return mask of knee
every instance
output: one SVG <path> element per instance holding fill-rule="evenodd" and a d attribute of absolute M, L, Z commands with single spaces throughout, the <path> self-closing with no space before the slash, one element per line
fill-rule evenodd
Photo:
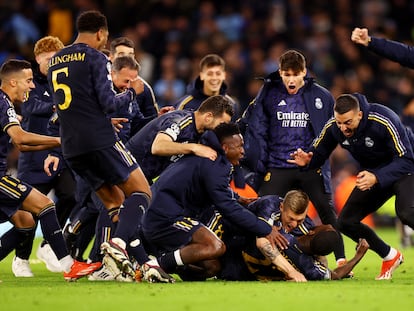
<path fill-rule="evenodd" d="M 226 247 L 224 243 L 220 240 L 219 239 L 215 239 L 213 243 L 211 245 L 211 253 L 213 258 L 217 258 L 223 255 L 224 255 L 225 251 L 226 251 Z"/>
<path fill-rule="evenodd" d="M 15 227 L 20 229 L 33 228 L 35 227 L 35 222 L 33 217 L 31 213 L 25 211 L 19 210 L 12 216 L 11 221 Z"/>
<path fill-rule="evenodd" d="M 411 227 L 414 228 L 414 215 L 410 208 L 409 210 L 408 208 L 404 209 L 396 208 L 396 212 L 397 216 L 401 221 L 402 223 Z"/>
<path fill-rule="evenodd" d="M 341 232 L 346 232 L 350 225 L 349 221 L 346 220 L 348 219 L 342 218 L 338 218 L 337 223 L 337 230 Z"/>

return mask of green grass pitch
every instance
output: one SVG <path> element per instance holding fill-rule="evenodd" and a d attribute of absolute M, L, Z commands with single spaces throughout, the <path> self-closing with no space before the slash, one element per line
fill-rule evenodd
<path fill-rule="evenodd" d="M 48 272 L 43 264 L 36 262 L 34 253 L 31 265 L 35 278 L 15 278 L 11 271 L 12 254 L 0 263 L 0 309 L 5 311 L 22 310 L 62 311 L 67 310 L 79 311 L 102 310 L 182 310 L 186 311 L 197 310 L 290 310 L 346 310 L 350 311 L 365 310 L 407 310 L 412 308 L 414 304 L 414 248 L 402 249 L 406 261 L 394 272 L 393 281 L 374 281 L 375 276 L 380 272 L 381 259 L 370 250 L 354 270 L 355 278 L 338 281 L 325 281 L 302 283 L 280 282 L 228 282 L 213 280 L 189 283 L 178 281 L 174 284 L 123 283 L 109 282 L 91 282 L 84 278 L 72 283 L 65 282 L 62 275 Z M 378 234 L 393 246 L 399 246 L 399 238 L 395 229 L 377 229 Z M 347 256 L 354 254 L 355 243 L 345 238 Z M 329 261 L 333 267 L 334 259 L 330 256 Z"/>

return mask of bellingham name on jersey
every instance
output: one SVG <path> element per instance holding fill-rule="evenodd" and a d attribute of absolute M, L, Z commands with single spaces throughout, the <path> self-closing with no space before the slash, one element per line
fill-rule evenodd
<path fill-rule="evenodd" d="M 86 53 L 82 53 L 78 52 L 79 53 L 75 53 L 57 56 L 51 58 L 49 65 L 52 66 L 56 65 L 57 64 L 69 62 L 78 61 L 85 61 L 85 57 Z"/>

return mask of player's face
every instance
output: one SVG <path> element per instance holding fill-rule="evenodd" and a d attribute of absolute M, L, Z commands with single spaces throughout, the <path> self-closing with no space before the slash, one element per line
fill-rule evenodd
<path fill-rule="evenodd" d="M 12 101 L 16 103 L 21 103 L 27 100 L 30 91 L 35 88 L 35 86 L 33 82 L 33 74 L 31 69 L 23 69 L 17 76 L 14 80 L 15 88 L 15 97 Z"/>
<path fill-rule="evenodd" d="M 125 56 L 129 56 L 130 57 L 135 58 L 135 54 L 134 49 L 123 45 L 120 45 L 115 48 L 115 51 L 111 58 L 112 61 L 119 57 Z"/>
<path fill-rule="evenodd" d="M 131 80 L 135 80 L 137 78 L 138 74 L 137 70 L 135 70 L 128 68 L 122 68 L 121 70 L 116 72 L 112 70 L 111 77 L 112 75 L 112 80 L 115 86 L 121 91 L 123 91 L 130 87 Z"/>
<path fill-rule="evenodd" d="M 49 61 L 52 57 L 57 51 L 53 51 L 49 52 L 43 52 L 36 56 L 36 61 L 39 65 L 39 69 L 40 71 L 43 75 L 47 75 L 47 73 L 49 66 Z"/>
<path fill-rule="evenodd" d="M 304 221 L 306 217 L 307 210 L 302 214 L 297 214 L 293 212 L 290 208 L 281 203 L 281 212 L 282 210 L 281 217 L 282 225 L 283 229 L 287 232 L 290 232 L 304 222 Z"/>
<path fill-rule="evenodd" d="M 234 165 L 239 165 L 240 161 L 244 156 L 244 142 L 242 137 L 239 133 L 238 135 L 234 135 L 230 138 L 225 139 L 223 143 L 223 148 L 225 152 L 227 158 L 233 166 Z"/>
<path fill-rule="evenodd" d="M 208 67 L 202 69 L 200 73 L 200 79 L 204 82 L 203 89 L 204 94 L 209 96 L 218 95 L 219 95 L 220 89 L 226 77 L 226 74 L 223 67 L 221 66 L 213 66 L 213 67 L 206 68 Z"/>
<path fill-rule="evenodd" d="M 288 93 L 292 95 L 297 93 L 302 86 L 303 88 L 305 81 L 304 83 L 304 78 L 306 75 L 306 69 L 302 70 L 304 71 L 295 72 L 290 69 L 285 71 L 283 70 L 279 70 L 280 75 L 287 91 Z"/>
<path fill-rule="evenodd" d="M 338 127 L 345 137 L 352 137 L 356 132 L 362 118 L 362 111 L 356 110 L 352 110 L 343 114 L 339 114 L 336 112 L 334 112 L 334 116 Z"/>

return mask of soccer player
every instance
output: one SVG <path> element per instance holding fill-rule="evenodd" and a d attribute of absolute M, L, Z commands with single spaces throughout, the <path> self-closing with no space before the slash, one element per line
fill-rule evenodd
<path fill-rule="evenodd" d="M 203 136 L 203 142 L 217 150 L 217 158 L 213 161 L 207 158 L 190 155 L 184 157 L 167 167 L 153 186 L 153 200 L 143 218 L 143 231 L 145 238 L 156 253 L 161 267 L 168 272 L 179 272 L 184 268 L 194 269 L 194 273 L 200 280 L 217 275 L 220 269 L 219 257 L 225 253 L 225 245 L 214 233 L 201 223 L 199 218 L 205 209 L 209 209 L 212 205 L 228 219 L 254 235 L 267 238 L 271 243 L 275 243 L 271 226 L 263 219 L 257 217 L 237 203 L 233 193 L 229 186 L 229 178 L 232 165 L 237 165 L 244 154 L 243 141 L 238 128 L 234 123 L 223 123 L 216 127 L 214 131 L 207 131 Z M 302 279 L 298 272 L 291 278 Z"/>
<path fill-rule="evenodd" d="M 51 57 L 58 51 L 64 47 L 63 43 L 57 37 L 47 36 L 37 41 L 34 47 L 34 55 L 36 61 L 32 64 L 35 88 L 29 94 L 28 98 L 21 107 L 22 120 L 21 125 L 24 130 L 35 133 L 46 135 L 48 122 L 54 111 L 54 105 L 51 96 L 51 90 L 47 80 L 48 63 Z M 24 152 L 19 154 L 17 179 L 18 178 L 30 184 L 42 193 L 46 195 L 53 189 L 56 197 L 56 211 L 60 227 L 64 226 L 69 215 L 76 202 L 75 197 L 75 183 L 71 172 L 62 161 L 60 166 L 51 176 L 47 176 L 43 170 L 43 161 L 48 156 L 49 150 L 44 151 Z M 12 267 L 13 272 L 16 277 L 28 277 L 33 276 L 29 264 L 28 260 L 32 250 L 34 235 L 33 231 L 33 236 L 29 237 L 16 248 L 16 256 L 13 260 Z M 47 269 L 53 272 L 61 272 L 61 267 L 55 255 L 46 240 L 43 240 L 36 252 L 37 257 L 46 263 Z"/>
<path fill-rule="evenodd" d="M 376 279 L 381 280 L 391 279 L 393 271 L 403 262 L 403 255 L 397 250 L 384 242 L 372 229 L 361 222 L 363 218 L 374 212 L 386 202 L 392 195 L 396 194 L 396 214 L 404 224 L 414 227 L 413 189 L 414 185 L 414 155 L 409 135 L 413 135 L 403 125 L 399 117 L 390 109 L 382 105 L 367 102 L 365 96 L 357 93 L 353 94 L 343 94 L 336 99 L 334 110 L 334 117 L 326 123 L 320 134 L 307 152 L 300 148 L 291 154 L 292 159 L 287 161 L 311 169 L 317 167 L 326 160 L 337 145 L 349 151 L 355 160 L 359 162 L 361 169 L 357 176 L 356 185 L 341 212 L 338 219 L 339 230 L 357 242 L 361 238 L 366 239 L 371 249 L 383 259 L 381 270 Z"/>
<path fill-rule="evenodd" d="M 330 169 L 328 161 L 320 166 L 306 172 L 302 171 L 292 164 L 285 162 L 289 158 L 289 154 L 301 146 L 310 146 L 313 140 L 319 133 L 326 121 L 332 116 L 334 99 L 328 90 L 318 84 L 307 73 L 305 56 L 296 50 L 288 50 L 279 57 L 279 70 L 271 74 L 266 78 L 262 89 L 244 113 L 239 123 L 242 128 L 248 125 L 244 136 L 246 143 L 246 160 L 242 162 L 247 165 L 250 169 L 264 177 L 258 191 L 260 196 L 276 194 L 283 197 L 290 189 L 301 189 L 307 193 L 314 205 L 323 224 L 330 224 L 337 228 L 337 217 L 331 196 Z M 343 242 L 340 242 L 335 251 L 335 257 L 339 266 L 345 262 L 345 254 Z"/>
<path fill-rule="evenodd" d="M 130 87 L 124 92 L 116 94 L 113 89 L 110 73 L 110 64 L 106 56 L 98 50 L 105 47 L 108 37 L 107 19 L 103 14 L 97 11 L 85 11 L 78 16 L 76 23 L 78 35 L 74 43 L 58 52 L 50 61 L 48 78 L 53 90 L 53 99 L 57 109 L 59 117 L 63 156 L 73 170 L 90 184 L 108 211 L 114 208 L 117 209 L 123 204 L 119 214 L 119 222 L 112 239 L 102 244 L 101 249 L 115 260 L 123 272 L 136 275 L 126 251 L 127 244 L 139 226 L 136 215 L 141 213 L 141 209 L 145 209 L 150 201 L 151 193 L 148 183 L 134 158 L 117 137 L 108 115 L 120 105 L 128 105 L 140 91 L 142 85 L 138 79 L 130 80 Z M 160 267 L 148 267 L 155 270 Z"/>
<path fill-rule="evenodd" d="M 330 270 L 327 265 L 327 261 L 324 257 L 333 251 L 336 245 L 340 242 L 338 232 L 330 225 L 321 225 L 316 227 L 308 234 L 298 237 L 287 234 L 283 234 L 289 240 L 289 247 L 279 252 L 269 244 L 266 240 L 262 239 L 257 241 L 257 246 L 264 255 L 274 266 L 277 266 L 276 258 L 281 252 L 297 270 L 303 273 L 307 280 L 338 280 L 349 277 L 352 270 L 364 256 L 369 248 L 369 245 L 365 239 L 360 239 L 356 247 L 356 252 L 353 258 L 348 261 L 343 265 L 337 267 L 333 270 Z M 280 279 L 280 274 L 274 269 L 268 268 L 266 271 L 270 274 L 260 273 L 256 264 L 251 272 L 263 279 Z M 243 255 L 246 260 L 246 264 L 251 265 L 253 256 L 244 251 Z M 267 262 L 262 260 L 262 263 Z"/>
<path fill-rule="evenodd" d="M 89 274 L 100 267 L 101 263 L 87 264 L 76 261 L 68 254 L 55 212 L 55 204 L 46 196 L 25 182 L 6 174 L 6 161 L 9 139 L 21 151 L 34 151 L 54 148 L 60 146 L 60 138 L 47 136 L 28 132 L 22 129 L 16 115 L 14 104 L 20 104 L 26 100 L 29 92 L 34 88 L 33 75 L 30 63 L 25 61 L 12 59 L 5 62 L 0 69 L 0 119 L 2 131 L 0 135 L 1 146 L 0 155 L 1 170 L 0 189 L 0 221 L 11 221 L 15 226 L 0 238 L 0 259 L 4 258 L 36 227 L 32 214 L 36 216 L 40 223 L 44 238 L 49 242 L 61 265 L 66 280 L 75 280 L 80 277 Z"/>
<path fill-rule="evenodd" d="M 216 54 L 208 54 L 202 58 L 199 64 L 199 75 L 188 88 L 188 94 L 182 98 L 174 105 L 177 110 L 188 110 L 193 111 L 198 109 L 202 102 L 210 96 L 219 95 L 225 96 L 229 101 L 233 107 L 235 112 L 233 117 L 233 121 L 239 117 L 240 109 L 239 105 L 227 93 L 227 86 L 225 82 L 226 77 L 225 62 L 223 58 Z"/>
<path fill-rule="evenodd" d="M 230 280 L 287 280 L 286 273 L 277 269 L 279 257 L 285 257 L 300 272 L 309 280 L 338 279 L 348 277 L 353 268 L 359 261 L 365 253 L 368 247 L 366 242 L 361 242 L 361 249 L 353 259 L 332 271 L 328 269 L 327 262 L 325 256 L 332 252 L 340 241 L 339 233 L 330 225 L 324 225 L 316 226 L 307 215 L 309 200 L 308 196 L 302 190 L 290 190 L 283 199 L 275 195 L 263 196 L 246 207 L 260 218 L 265 219 L 277 229 L 280 234 L 276 242 L 277 248 L 273 247 L 266 239 L 247 235 L 236 227 L 230 225 L 227 219 L 214 216 L 209 223 L 209 228 L 215 232 L 220 234 L 227 247 L 226 255 L 221 258 L 222 268 L 219 278 Z"/>
<path fill-rule="evenodd" d="M 193 154 L 213 160 L 217 157 L 217 152 L 210 147 L 198 143 L 202 133 L 209 129 L 213 129 L 221 123 L 229 122 L 234 113 L 233 107 L 226 97 L 219 95 L 208 97 L 196 111 L 173 111 L 163 115 L 152 121 L 130 139 L 126 145 L 137 160 L 150 183 L 171 163 L 179 159 L 182 155 L 189 154 Z"/>
<path fill-rule="evenodd" d="M 138 118 L 139 119 L 132 118 L 131 123 L 131 137 L 137 132 L 147 123 L 158 116 L 172 110 L 174 110 L 174 106 L 166 106 L 159 109 L 154 92 L 152 88 L 147 81 L 146 81 L 141 77 L 138 78 L 142 81 L 144 87 L 144 91 L 136 96 L 136 102 L 138 105 L 140 111 L 145 118 L 144 119 Z M 127 56 L 131 57 L 135 59 L 135 46 L 133 41 L 126 37 L 119 37 L 111 41 L 110 48 L 110 53 L 109 57 L 112 63 L 118 57 L 123 56 Z"/>

